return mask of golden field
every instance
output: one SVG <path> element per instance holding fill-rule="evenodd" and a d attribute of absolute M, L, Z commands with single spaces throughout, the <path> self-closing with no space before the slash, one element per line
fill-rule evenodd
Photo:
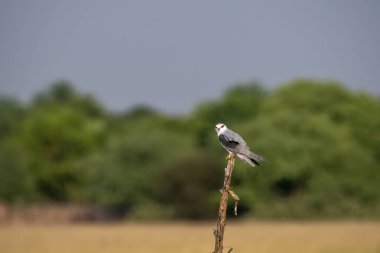
<path fill-rule="evenodd" d="M 20 224 L 0 225 L 0 253 L 126 253 L 141 253 L 145 252 L 170 253 L 187 253 L 212 252 L 214 244 L 213 229 L 214 223 L 156 223 L 152 224 L 142 223 L 124 223 L 120 224 L 49 224 L 45 225 L 37 224 L 28 225 Z M 233 246 L 233 252 L 246 253 L 364 253 L 380 253 L 380 222 L 358 222 L 352 221 L 340 222 L 250 222 L 228 223 L 225 233 L 225 247 Z"/>

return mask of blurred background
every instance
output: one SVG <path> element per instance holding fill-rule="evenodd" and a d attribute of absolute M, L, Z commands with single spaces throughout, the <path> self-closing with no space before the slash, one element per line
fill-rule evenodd
<path fill-rule="evenodd" d="M 285 220 L 370 220 L 370 235 L 379 230 L 380 206 L 380 30 L 379 1 L 193 1 L 189 2 L 167 1 L 4 1 L 0 4 L 0 224 L 71 223 L 118 221 L 162 222 L 168 224 L 174 221 L 212 221 L 216 218 L 224 172 L 226 151 L 221 147 L 214 129 L 215 124 L 221 122 L 242 135 L 253 151 L 268 159 L 259 167 L 252 168 L 238 160 L 231 185 L 240 198 L 238 222 Z M 18 252 L 10 234 L 20 231 L 0 230 L 0 239 L 6 252 Z M 208 241 L 212 247 L 212 226 L 207 226 L 210 237 Z M 375 237 L 375 249 L 379 249 L 380 237 Z M 151 252 L 140 248 L 132 252 Z"/>

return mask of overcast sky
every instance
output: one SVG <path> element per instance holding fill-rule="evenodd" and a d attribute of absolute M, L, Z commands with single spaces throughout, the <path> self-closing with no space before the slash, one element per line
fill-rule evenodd
<path fill-rule="evenodd" d="M 220 96 L 226 88 L 238 82 L 256 79 L 269 89 L 299 77 L 307 77 L 339 80 L 354 89 L 361 89 L 380 94 L 380 0 L 323 0 L 307 1 L 303 0 L 253 1 L 224 0 L 212 1 L 202 0 L 180 1 L 142 1 L 67 0 L 63 1 L 45 0 L 0 0 L 0 94 L 14 96 L 25 101 L 54 81 L 62 79 L 69 80 L 82 92 L 91 93 L 110 109 L 120 111 L 137 104 L 147 104 L 169 113 L 179 113 L 191 110 L 198 102 Z"/>

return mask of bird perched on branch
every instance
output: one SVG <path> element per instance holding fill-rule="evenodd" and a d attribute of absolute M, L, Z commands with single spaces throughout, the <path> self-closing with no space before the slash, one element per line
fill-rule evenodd
<path fill-rule="evenodd" d="M 221 144 L 229 153 L 226 159 L 231 159 L 235 154 L 241 159 L 247 163 L 254 167 L 256 165 L 260 166 L 258 162 L 266 159 L 258 155 L 251 152 L 249 147 L 242 137 L 238 134 L 232 130 L 228 129 L 226 125 L 222 123 L 218 123 L 215 127 L 219 140 Z"/>

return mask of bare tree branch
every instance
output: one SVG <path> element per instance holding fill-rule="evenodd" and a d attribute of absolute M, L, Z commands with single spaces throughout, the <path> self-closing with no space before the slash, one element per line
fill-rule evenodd
<path fill-rule="evenodd" d="M 225 174 L 223 187 L 221 190 L 221 196 L 217 222 L 216 227 L 214 231 L 215 241 L 215 248 L 213 253 L 223 253 L 223 245 L 224 231 L 226 223 L 226 215 L 229 193 L 233 197 L 235 201 L 234 214 L 237 215 L 237 208 L 239 197 L 230 189 L 231 178 L 234 166 L 235 158 L 232 154 L 227 157 L 228 161 L 227 166 L 225 169 Z M 229 251 L 230 252 L 232 251 L 232 247 Z"/>

